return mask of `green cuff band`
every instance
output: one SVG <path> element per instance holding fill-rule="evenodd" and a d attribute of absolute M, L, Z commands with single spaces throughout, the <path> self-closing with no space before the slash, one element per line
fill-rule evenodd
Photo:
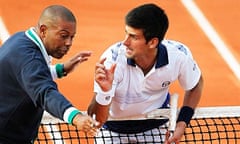
<path fill-rule="evenodd" d="M 56 64 L 56 68 L 55 66 L 56 70 L 56 71 L 58 78 L 62 78 L 64 75 L 64 68 L 63 64 Z"/>
<path fill-rule="evenodd" d="M 75 110 L 71 112 L 68 118 L 68 123 L 71 124 L 72 124 L 74 118 L 77 114 L 82 113 L 78 110 Z"/>

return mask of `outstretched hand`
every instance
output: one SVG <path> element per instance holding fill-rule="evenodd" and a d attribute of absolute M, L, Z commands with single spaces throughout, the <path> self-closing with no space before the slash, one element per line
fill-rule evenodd
<path fill-rule="evenodd" d="M 83 114 L 78 114 L 74 117 L 73 121 L 73 125 L 75 125 L 76 126 L 78 130 L 83 131 L 90 135 L 91 136 L 96 136 L 97 132 L 98 132 L 98 128 L 99 122 L 98 122 L 94 119 L 87 115 Z"/>
<path fill-rule="evenodd" d="M 182 122 L 178 122 L 176 126 L 176 128 L 172 136 L 171 136 L 169 131 L 166 133 L 165 142 L 164 144 L 173 144 L 171 143 L 179 144 L 182 136 L 184 135 L 184 132 L 186 127 L 186 123 L 181 121 Z"/>
<path fill-rule="evenodd" d="M 116 66 L 116 64 L 112 64 L 110 68 L 108 70 L 104 65 L 104 61 L 105 63 L 106 58 L 101 59 L 96 65 L 95 68 L 95 80 L 99 85 L 103 91 L 109 91 L 112 87 L 112 83 L 114 78 L 114 74 Z"/>
<path fill-rule="evenodd" d="M 89 56 L 90 57 L 92 53 L 91 51 L 82 51 L 78 53 L 70 59 L 64 63 L 64 70 L 67 74 L 73 71 L 76 66 L 81 63 L 88 60 Z"/>

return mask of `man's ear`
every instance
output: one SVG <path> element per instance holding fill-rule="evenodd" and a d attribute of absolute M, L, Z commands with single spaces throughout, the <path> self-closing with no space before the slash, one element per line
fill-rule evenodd
<path fill-rule="evenodd" d="M 152 48 L 156 48 L 159 42 L 159 39 L 156 37 L 152 38 L 148 43 L 149 43 L 149 47 Z"/>
<path fill-rule="evenodd" d="M 47 30 L 47 26 L 45 25 L 40 25 L 39 28 L 39 33 L 41 38 L 44 38 Z"/>

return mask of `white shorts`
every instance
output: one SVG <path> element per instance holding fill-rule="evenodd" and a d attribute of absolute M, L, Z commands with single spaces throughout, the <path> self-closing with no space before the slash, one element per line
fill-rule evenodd
<path fill-rule="evenodd" d="M 129 144 L 137 143 L 160 144 L 164 143 L 165 137 L 165 135 L 167 131 L 166 126 L 160 126 L 159 128 L 155 128 L 144 132 L 133 134 L 123 134 L 110 131 L 103 128 L 102 128 L 98 134 L 95 138 L 95 143 L 98 144 Z"/>

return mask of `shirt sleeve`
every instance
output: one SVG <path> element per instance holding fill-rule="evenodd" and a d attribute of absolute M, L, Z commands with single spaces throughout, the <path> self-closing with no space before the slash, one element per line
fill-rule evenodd
<path fill-rule="evenodd" d="M 182 63 L 180 67 L 180 74 L 178 79 L 179 79 L 180 84 L 185 90 L 189 90 L 195 87 L 199 80 L 201 75 L 201 71 L 198 65 L 194 59 L 193 58 L 191 53 L 187 47 L 186 50 L 187 53 L 183 54 L 180 56 L 182 61 Z"/>
<path fill-rule="evenodd" d="M 56 65 L 50 65 L 49 67 L 51 74 L 51 75 L 54 81 L 55 80 L 58 78 L 56 70 Z"/>
<path fill-rule="evenodd" d="M 59 118 L 63 120 L 63 115 L 66 109 L 72 106 L 72 105 L 59 91 L 57 87 L 57 85 L 53 80 L 49 68 L 43 61 L 39 60 L 32 60 L 32 61 L 26 64 L 25 65 L 21 70 L 18 77 L 18 80 L 23 89 L 25 90 L 27 94 L 31 99 L 36 107 L 40 107 L 48 112 L 54 116 Z"/>

